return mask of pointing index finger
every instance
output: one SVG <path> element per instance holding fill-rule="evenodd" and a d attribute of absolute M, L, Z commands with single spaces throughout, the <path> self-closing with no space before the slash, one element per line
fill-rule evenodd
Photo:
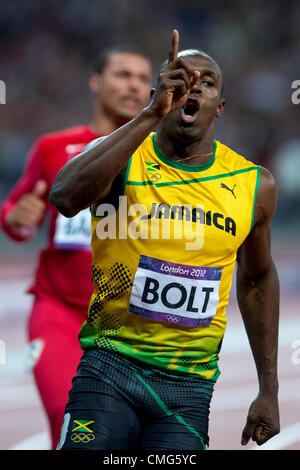
<path fill-rule="evenodd" d="M 172 48 L 169 54 L 169 58 L 168 63 L 169 64 L 175 60 L 176 60 L 178 54 L 179 38 L 179 34 L 177 30 L 175 29 L 173 30 L 172 43 Z"/>

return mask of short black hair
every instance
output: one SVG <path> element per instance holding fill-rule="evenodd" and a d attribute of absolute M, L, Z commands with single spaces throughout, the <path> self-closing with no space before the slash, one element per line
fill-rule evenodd
<path fill-rule="evenodd" d="M 188 49 L 179 52 L 177 57 L 182 57 L 196 55 L 200 55 L 205 57 L 211 60 L 211 61 L 215 63 L 220 74 L 222 86 L 221 91 L 221 96 L 223 95 L 224 89 L 224 79 L 222 70 L 217 61 L 211 56 L 206 52 L 200 49 Z M 160 71 L 162 71 L 168 64 L 168 59 L 162 63 L 160 67 Z"/>
<path fill-rule="evenodd" d="M 140 47 L 136 45 L 128 43 L 119 44 L 108 47 L 102 50 L 95 59 L 92 65 L 92 73 L 96 73 L 101 74 L 103 71 L 111 55 L 115 53 L 131 53 L 139 55 L 143 57 L 151 63 L 150 59 L 144 50 Z"/>

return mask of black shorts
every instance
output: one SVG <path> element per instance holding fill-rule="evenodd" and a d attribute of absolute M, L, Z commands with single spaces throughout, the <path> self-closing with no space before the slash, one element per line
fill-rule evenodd
<path fill-rule="evenodd" d="M 115 352 L 93 349 L 84 352 L 73 381 L 65 411 L 64 423 L 62 428 L 60 441 L 57 448 L 63 450 L 76 449 L 99 450 L 136 450 L 143 451 L 180 449 L 181 450 L 204 450 L 208 444 L 208 423 L 210 404 L 214 383 L 197 377 L 166 372 L 143 363 L 130 361 Z"/>

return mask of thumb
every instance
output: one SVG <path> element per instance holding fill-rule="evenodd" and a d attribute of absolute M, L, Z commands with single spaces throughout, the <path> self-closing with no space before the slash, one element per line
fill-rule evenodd
<path fill-rule="evenodd" d="M 192 75 L 190 80 L 191 86 L 192 87 L 197 84 L 198 80 L 200 79 L 201 75 L 200 71 L 194 71 Z"/>
<path fill-rule="evenodd" d="M 48 188 L 48 185 L 46 181 L 44 180 L 38 180 L 35 184 L 35 185 L 31 193 L 37 197 L 41 198 L 45 195 Z"/>
<path fill-rule="evenodd" d="M 246 445 L 252 437 L 256 425 L 253 423 L 249 424 L 251 423 L 247 422 L 243 430 L 241 440 L 241 445 Z"/>

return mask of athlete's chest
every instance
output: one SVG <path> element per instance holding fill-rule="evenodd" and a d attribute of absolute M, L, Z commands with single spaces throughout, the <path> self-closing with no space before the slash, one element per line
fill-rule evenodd
<path fill-rule="evenodd" d="M 185 245 L 190 241 L 189 246 L 191 250 L 193 241 L 197 242 L 194 249 L 199 248 L 221 253 L 235 251 L 247 236 L 251 227 L 252 205 L 247 191 L 239 178 L 233 177 L 221 179 L 217 178 L 204 181 L 189 182 L 175 181 L 165 185 L 135 185 L 128 182 L 125 193 L 129 213 L 139 217 L 139 224 L 143 233 L 148 233 L 148 240 L 152 236 L 166 240 L 170 237 L 179 250 L 183 247 L 181 240 Z M 133 222 L 134 217 L 132 216 L 129 223 Z"/>

